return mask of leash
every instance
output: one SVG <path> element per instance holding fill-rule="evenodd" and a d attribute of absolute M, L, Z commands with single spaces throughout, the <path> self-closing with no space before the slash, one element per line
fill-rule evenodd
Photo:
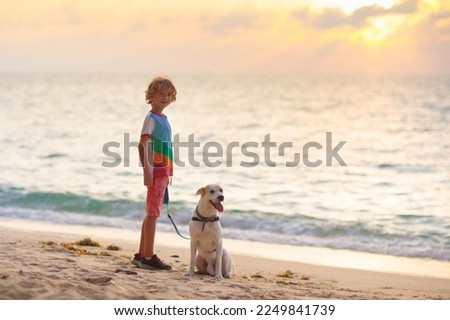
<path fill-rule="evenodd" d="M 180 237 L 187 240 L 189 240 L 191 239 L 187 237 L 182 235 L 179 231 L 172 217 L 169 212 L 169 196 L 168 187 L 166 187 L 166 189 L 164 197 L 164 202 L 162 203 L 166 204 L 166 209 L 167 215 L 171 222 L 175 230 Z"/>
<path fill-rule="evenodd" d="M 167 214 L 175 230 L 180 237 L 186 239 L 186 240 L 190 240 L 191 239 L 187 237 L 182 235 L 179 231 L 172 217 L 169 212 L 168 205 L 168 203 L 166 207 L 167 209 Z"/>

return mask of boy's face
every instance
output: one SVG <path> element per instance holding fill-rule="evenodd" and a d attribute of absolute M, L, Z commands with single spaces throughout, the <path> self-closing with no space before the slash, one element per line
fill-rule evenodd
<path fill-rule="evenodd" d="M 152 97 L 152 102 L 151 104 L 154 109 L 162 111 L 165 107 L 166 107 L 172 102 L 174 90 L 172 88 L 168 87 L 162 87 L 155 92 Z"/>

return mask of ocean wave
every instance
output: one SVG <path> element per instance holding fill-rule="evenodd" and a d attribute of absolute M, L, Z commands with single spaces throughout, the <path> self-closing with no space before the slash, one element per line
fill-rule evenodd
<path fill-rule="evenodd" d="M 363 220 L 347 221 L 319 218 L 305 214 L 296 214 L 286 215 L 276 212 L 248 211 L 235 209 L 224 212 L 221 217 L 225 237 L 236 239 L 295 245 L 302 246 L 323 247 L 361 251 L 398 256 L 416 257 L 450 261 L 450 244 L 448 240 L 448 228 L 450 221 L 427 215 L 400 214 L 384 221 L 373 222 L 369 219 Z M 26 192 L 20 189 L 11 188 L 7 189 L 3 188 L 0 192 L 0 216 L 83 225 L 94 225 L 133 229 L 139 230 L 144 213 L 144 202 L 123 199 L 96 199 L 88 196 L 71 193 L 39 192 Z M 164 216 L 169 210 L 182 234 L 187 234 L 192 212 L 191 204 L 180 202 L 170 202 L 159 222 L 160 231 L 173 232 L 171 222 Z M 416 227 L 414 221 L 418 221 L 422 228 Z"/>
<path fill-rule="evenodd" d="M 13 207 L 35 209 L 52 211 L 57 212 L 84 213 L 93 215 L 117 217 L 127 215 L 133 215 L 141 213 L 144 207 L 144 203 L 125 199 L 98 199 L 83 195 L 80 195 L 68 192 L 61 193 L 55 192 L 44 192 L 40 191 L 32 192 L 28 192 L 18 189 L 13 188 L 9 190 L 0 189 L 0 206 L 5 207 Z"/>

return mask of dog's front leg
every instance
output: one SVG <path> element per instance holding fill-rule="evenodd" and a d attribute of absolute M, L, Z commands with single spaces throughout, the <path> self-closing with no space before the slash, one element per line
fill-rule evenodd
<path fill-rule="evenodd" d="M 216 243 L 217 243 L 216 248 L 216 261 L 215 272 L 216 270 L 215 277 L 217 279 L 221 279 L 223 278 L 222 271 L 222 258 L 223 250 L 222 243 L 222 239 L 218 239 Z"/>
<path fill-rule="evenodd" d="M 191 239 L 190 246 L 190 254 L 191 252 L 190 261 L 190 266 L 188 271 L 186 274 L 186 276 L 193 276 L 194 272 L 195 261 L 198 244 L 194 239 Z"/>

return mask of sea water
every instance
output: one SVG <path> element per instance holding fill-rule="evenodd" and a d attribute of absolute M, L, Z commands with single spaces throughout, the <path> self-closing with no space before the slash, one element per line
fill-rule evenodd
<path fill-rule="evenodd" d="M 225 210 L 221 217 L 225 238 L 302 246 L 336 248 L 398 256 L 427 258 L 450 261 L 450 127 L 450 77 L 440 76 L 383 77 L 379 76 L 310 76 L 304 75 L 272 76 L 171 75 L 178 91 L 177 100 L 165 110 L 171 124 L 176 149 L 174 175 L 170 191 L 169 209 L 181 233 L 187 234 L 187 225 L 198 198 L 195 194 L 198 188 L 211 183 L 222 184 L 225 196 Z M 144 97 L 146 87 L 151 77 L 142 75 L 0 75 L 0 173 L 0 216 L 83 225 L 111 226 L 139 231 L 144 214 L 146 192 L 136 146 L 144 118 L 149 109 Z M 160 231 L 175 232 L 164 211 L 158 226 Z"/>

